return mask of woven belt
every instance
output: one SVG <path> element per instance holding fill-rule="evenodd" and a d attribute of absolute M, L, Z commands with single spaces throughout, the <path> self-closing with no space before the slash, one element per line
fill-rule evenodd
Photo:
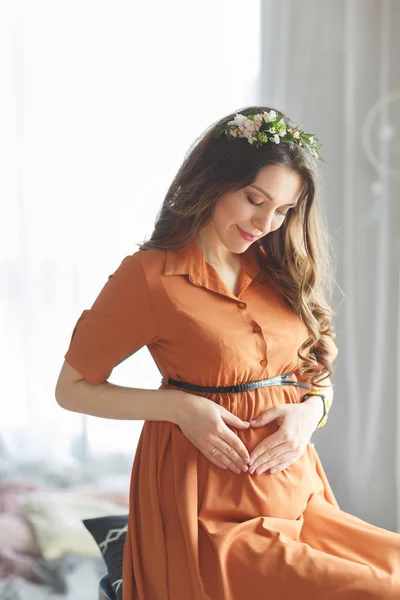
<path fill-rule="evenodd" d="M 215 392 L 222 393 L 234 393 L 257 389 L 263 387 L 281 385 L 291 385 L 304 388 L 309 389 L 309 385 L 296 381 L 287 381 L 286 379 L 291 376 L 294 372 L 289 372 L 267 379 L 239 384 L 231 386 L 201 386 L 178 380 L 172 378 L 168 378 L 168 384 L 185 389 L 195 391 L 207 392 L 211 393 Z M 165 383 L 165 377 L 162 378 L 162 383 Z"/>

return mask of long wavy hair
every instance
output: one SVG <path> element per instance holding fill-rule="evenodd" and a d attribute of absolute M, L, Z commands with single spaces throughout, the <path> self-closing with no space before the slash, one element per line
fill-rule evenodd
<path fill-rule="evenodd" d="M 310 336 L 298 351 L 300 376 L 314 387 L 333 374 L 333 367 L 329 359 L 332 352 L 331 342 L 335 337 L 332 321 L 334 313 L 331 302 L 334 281 L 333 268 L 333 243 L 329 236 L 326 218 L 320 199 L 320 187 L 321 175 L 315 159 L 303 148 L 292 142 L 268 143 L 257 148 L 248 143 L 246 138 L 229 139 L 225 134 L 218 138 L 213 135 L 215 127 L 226 124 L 235 117 L 236 113 L 248 114 L 255 107 L 259 112 L 274 110 L 293 128 L 295 123 L 281 111 L 263 106 L 251 106 L 236 111 L 213 124 L 196 140 L 185 155 L 184 160 L 170 186 L 156 218 L 154 229 L 149 240 L 138 244 L 140 251 L 152 248 L 165 249 L 180 248 L 190 241 L 204 225 L 209 222 L 219 197 L 226 192 L 239 190 L 253 182 L 261 168 L 271 165 L 283 165 L 298 173 L 304 181 L 304 188 L 296 206 L 290 210 L 282 225 L 257 241 L 261 280 L 272 281 L 288 305 L 304 321 Z"/>

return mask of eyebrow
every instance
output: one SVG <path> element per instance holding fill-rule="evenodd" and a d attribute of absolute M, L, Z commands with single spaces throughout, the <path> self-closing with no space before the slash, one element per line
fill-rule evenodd
<path fill-rule="evenodd" d="M 273 197 L 267 192 L 258 186 L 253 184 L 250 184 L 250 187 L 253 187 L 260 191 L 261 193 L 267 197 L 272 201 L 274 201 Z M 297 203 L 293 203 L 289 204 L 290 203 L 282 205 L 282 206 L 286 207 L 286 206 L 290 207 L 294 207 L 297 206 Z"/>

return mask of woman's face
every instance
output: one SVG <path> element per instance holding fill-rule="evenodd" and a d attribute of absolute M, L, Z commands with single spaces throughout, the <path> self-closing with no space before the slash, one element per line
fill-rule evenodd
<path fill-rule="evenodd" d="M 292 170 L 281 165 L 271 165 L 261 169 L 252 183 L 237 191 L 228 192 L 220 196 L 214 209 L 209 231 L 214 243 L 219 239 L 231 252 L 238 253 L 243 252 L 256 240 L 279 228 L 285 220 L 285 215 L 297 203 L 303 189 L 304 183 L 300 175 Z M 251 234 L 256 237 L 246 239 L 243 233 Z"/>

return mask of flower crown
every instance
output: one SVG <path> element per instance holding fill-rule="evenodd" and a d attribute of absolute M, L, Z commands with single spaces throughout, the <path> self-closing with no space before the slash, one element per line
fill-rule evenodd
<path fill-rule="evenodd" d="M 316 144 L 317 139 L 314 134 L 306 133 L 297 126 L 291 128 L 284 120 L 284 119 L 273 110 L 269 112 L 265 111 L 261 113 L 256 109 L 251 109 L 248 115 L 236 114 L 234 119 L 222 126 L 217 126 L 214 130 L 214 137 L 218 138 L 224 133 L 230 138 L 247 138 L 248 142 L 256 147 L 263 145 L 268 142 L 273 142 L 278 145 L 281 142 L 291 142 L 303 147 L 310 152 L 313 157 L 322 161 L 326 162 L 319 154 L 319 150 L 323 144 Z"/>

